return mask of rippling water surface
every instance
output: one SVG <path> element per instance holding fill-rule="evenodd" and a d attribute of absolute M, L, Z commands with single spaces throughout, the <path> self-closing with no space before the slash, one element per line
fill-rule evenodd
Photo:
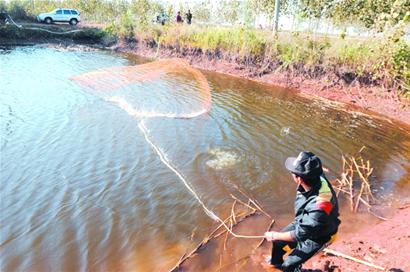
<path fill-rule="evenodd" d="M 213 223 L 181 181 L 158 157 L 138 127 L 138 119 L 120 107 L 93 94 L 69 79 L 73 76 L 108 67 L 143 63 L 142 59 L 99 51 L 84 52 L 42 47 L 27 47 L 0 50 L 1 169 L 0 258 L 0 271 L 73 271 L 86 270 L 117 271 L 142 271 L 165 270 L 173 266 L 186 249 L 199 242 L 210 229 Z M 205 72 L 212 91 L 211 112 L 191 119 L 149 118 L 144 121 L 152 139 L 178 169 L 208 207 L 220 215 L 228 214 L 232 203 L 229 194 L 235 191 L 236 185 L 259 201 L 274 218 L 291 219 L 295 186 L 282 165 L 286 157 L 297 155 L 300 150 L 310 150 L 319 155 L 333 178 L 341 172 L 341 153 L 353 154 L 365 145 L 364 158 L 370 160 L 375 170 L 372 180 L 376 194 L 387 202 L 402 201 L 408 197 L 410 164 L 410 136 L 408 128 L 356 113 L 350 113 L 336 109 L 322 103 L 306 100 L 290 92 L 231 77 Z M 177 75 L 162 78 L 153 86 L 166 88 L 190 85 L 189 80 Z M 168 99 L 150 99 L 150 93 L 144 94 L 145 104 L 154 109 L 167 107 Z M 138 102 L 141 96 L 127 98 Z M 348 211 L 343 209 L 344 215 L 348 221 Z"/>

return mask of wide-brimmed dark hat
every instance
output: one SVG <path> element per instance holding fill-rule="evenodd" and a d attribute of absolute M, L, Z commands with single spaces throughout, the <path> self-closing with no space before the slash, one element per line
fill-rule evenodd
<path fill-rule="evenodd" d="M 285 167 L 291 172 L 299 176 L 307 178 L 311 178 L 320 176 L 323 172 L 321 160 L 317 156 L 311 152 L 306 152 L 304 151 L 299 153 L 298 157 L 288 157 L 285 163 Z"/>

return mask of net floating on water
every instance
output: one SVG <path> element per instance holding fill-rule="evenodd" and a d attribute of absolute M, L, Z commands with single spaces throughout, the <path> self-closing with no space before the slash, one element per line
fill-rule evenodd
<path fill-rule="evenodd" d="M 106 68 L 71 77 L 70 79 L 84 87 L 86 91 L 109 102 L 117 105 L 126 111 L 131 115 L 142 118 L 162 117 L 169 118 L 193 118 L 208 112 L 211 107 L 211 90 L 207 80 L 201 72 L 191 66 L 185 60 L 175 58 L 161 60 L 134 66 L 122 66 Z"/>

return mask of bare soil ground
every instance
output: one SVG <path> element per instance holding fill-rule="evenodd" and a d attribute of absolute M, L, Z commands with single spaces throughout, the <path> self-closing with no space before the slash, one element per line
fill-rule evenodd
<path fill-rule="evenodd" d="M 409 258 L 410 244 L 410 228 L 409 224 L 410 212 L 410 207 L 398 210 L 393 218 L 374 226 L 367 226 L 347 239 L 341 239 L 330 246 L 329 248 L 349 255 L 385 268 L 385 271 L 410 271 L 410 262 Z M 334 268 L 330 271 L 382 271 L 377 269 L 339 257 L 329 255 L 319 254 L 309 261 L 303 268 L 317 270 L 322 269 L 327 262 L 327 267 Z"/>

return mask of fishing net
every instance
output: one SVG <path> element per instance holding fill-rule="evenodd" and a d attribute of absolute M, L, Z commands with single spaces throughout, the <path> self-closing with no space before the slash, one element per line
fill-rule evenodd
<path fill-rule="evenodd" d="M 166 59 L 135 66 L 125 66 L 102 69 L 70 78 L 82 86 L 92 94 L 118 106 L 124 110 L 130 115 L 139 119 L 138 126 L 148 143 L 157 154 L 160 160 L 175 174 L 203 208 L 206 214 L 214 220 L 218 220 L 217 216 L 204 204 L 192 186 L 155 141 L 152 136 L 144 121 L 148 118 L 194 118 L 209 111 L 211 104 L 211 91 L 207 81 L 201 72 L 193 68 L 186 62 L 180 59 Z"/>
<path fill-rule="evenodd" d="M 143 118 L 161 117 L 168 118 L 193 118 L 209 111 L 211 104 L 211 91 L 207 81 L 201 72 L 191 67 L 186 61 L 179 59 L 166 59 L 145 64 L 133 66 L 124 66 L 107 68 L 98 70 L 72 77 L 72 80 L 85 87 L 88 92 L 109 102 L 116 104 L 131 115 L 136 117 Z"/>

